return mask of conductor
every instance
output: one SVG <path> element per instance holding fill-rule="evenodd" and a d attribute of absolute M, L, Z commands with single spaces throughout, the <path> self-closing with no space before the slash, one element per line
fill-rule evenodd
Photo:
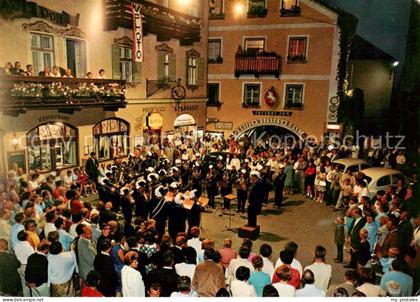
<path fill-rule="evenodd" d="M 253 227 L 257 227 L 257 215 L 261 214 L 262 204 L 262 195 L 260 177 L 260 173 L 256 171 L 252 171 L 250 174 L 250 179 L 251 183 L 249 191 L 248 204 L 248 213 L 247 211 L 248 221 L 247 226 Z"/>

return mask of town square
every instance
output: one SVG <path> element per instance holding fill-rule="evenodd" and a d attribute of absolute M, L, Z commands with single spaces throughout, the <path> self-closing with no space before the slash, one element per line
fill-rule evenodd
<path fill-rule="evenodd" d="M 419 155 L 420 0 L 0 0 L 0 296 L 5 299 L 46 299 L 62 297 L 133 298 L 255 298 L 275 297 L 293 299 L 353 298 L 411 299 L 416 302 L 420 293 L 420 210 L 418 176 Z"/>

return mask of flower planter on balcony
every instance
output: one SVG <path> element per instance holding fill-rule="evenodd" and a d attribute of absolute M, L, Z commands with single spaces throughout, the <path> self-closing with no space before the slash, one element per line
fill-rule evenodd
<path fill-rule="evenodd" d="M 218 57 L 215 59 L 208 59 L 208 64 L 221 64 L 223 63 L 223 59 L 222 57 Z"/>
<path fill-rule="evenodd" d="M 307 59 L 306 56 L 300 55 L 296 55 L 294 56 L 288 56 L 287 59 L 287 63 L 290 64 L 307 63 Z"/>
<path fill-rule="evenodd" d="M 261 52 L 255 53 L 237 52 L 235 58 L 235 77 L 238 77 L 243 74 L 252 74 L 257 77 L 261 75 L 273 75 L 278 78 L 280 74 L 280 66 L 281 60 L 280 56 L 273 52 Z"/>
<path fill-rule="evenodd" d="M 11 76 L 0 76 L 0 110 L 4 112 L 12 112 L 15 114 L 26 111 L 26 109 L 37 110 L 45 110 L 65 108 L 71 108 L 77 105 L 78 110 L 81 108 L 105 107 L 117 110 L 126 106 L 125 97 L 125 81 L 117 80 L 73 78 L 33 77 Z"/>
<path fill-rule="evenodd" d="M 293 6 L 289 9 L 284 9 L 283 7 L 280 11 L 280 15 L 284 17 L 291 16 L 299 16 L 301 11 L 300 7 L 298 6 Z"/>
<path fill-rule="evenodd" d="M 225 14 L 223 13 L 210 13 L 209 16 L 209 20 L 223 20 L 225 18 Z"/>
<path fill-rule="evenodd" d="M 251 7 L 247 14 L 247 17 L 250 18 L 265 18 L 267 15 L 268 9 L 264 7 L 260 6 L 256 7 Z"/>

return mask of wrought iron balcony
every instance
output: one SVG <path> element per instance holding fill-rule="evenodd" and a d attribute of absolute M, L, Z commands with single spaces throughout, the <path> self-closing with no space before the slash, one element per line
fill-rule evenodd
<path fill-rule="evenodd" d="M 279 55 L 274 52 L 265 52 L 261 51 L 257 52 L 244 52 L 238 51 L 235 56 L 235 77 L 245 74 L 253 74 L 257 77 L 260 75 L 273 75 L 278 78 L 280 74 L 280 69 L 281 59 Z"/>
<path fill-rule="evenodd" d="M 102 108 L 108 111 L 115 111 L 126 106 L 125 97 L 125 81 L 118 80 L 98 79 L 72 78 L 36 77 L 16 76 L 2 75 L 0 78 L 0 110 L 7 114 L 14 115 L 25 112 L 28 110 L 46 110 L 55 109 L 72 113 L 80 110 L 84 108 Z"/>
<path fill-rule="evenodd" d="M 157 41 L 168 41 L 172 38 L 180 40 L 180 45 L 192 45 L 192 43 L 200 41 L 200 31 L 202 23 L 200 18 L 194 17 L 144 0 L 138 0 L 133 2 L 141 4 L 141 13 L 143 17 L 143 34 L 157 34 Z M 115 30 L 120 27 L 132 29 L 132 15 L 130 6 L 132 1 L 128 0 L 105 0 L 105 30 Z"/>

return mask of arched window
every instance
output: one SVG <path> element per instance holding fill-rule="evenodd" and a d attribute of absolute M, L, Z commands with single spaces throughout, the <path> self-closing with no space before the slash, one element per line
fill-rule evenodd
<path fill-rule="evenodd" d="M 112 159 L 116 157 L 127 156 L 129 148 L 129 123 L 121 119 L 117 118 L 110 118 L 101 121 L 93 127 L 94 144 L 97 155 L 99 160 L 107 160 Z"/>
<path fill-rule="evenodd" d="M 29 169 L 53 170 L 71 167 L 77 165 L 78 135 L 78 129 L 72 126 L 61 122 L 50 122 L 38 126 L 27 133 L 28 159 L 28 165 Z"/>

